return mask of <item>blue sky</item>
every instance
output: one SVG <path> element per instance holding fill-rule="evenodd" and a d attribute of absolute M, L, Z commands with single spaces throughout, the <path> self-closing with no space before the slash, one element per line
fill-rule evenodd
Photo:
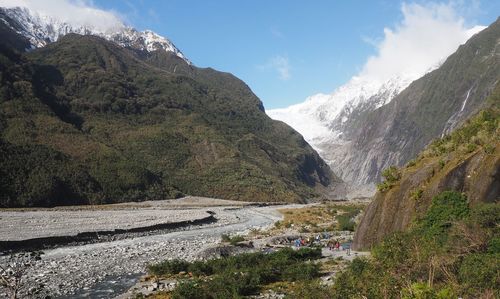
<path fill-rule="evenodd" d="M 360 71 L 369 56 L 377 54 L 377 45 L 384 37 L 384 28 L 395 28 L 404 18 L 401 10 L 402 1 L 331 1 L 256 0 L 252 1 L 224 0 L 153 0 L 149 1 L 93 0 L 93 6 L 116 12 L 129 24 L 140 30 L 150 29 L 171 39 L 194 64 L 200 67 L 212 67 L 218 70 L 232 73 L 245 81 L 264 103 L 266 109 L 282 107 L 303 101 L 306 97 L 319 92 L 329 93 Z M 482 24 L 486 26 L 496 19 L 500 10 L 500 1 L 456 1 L 451 3 L 458 17 L 464 18 L 466 25 Z M 417 1 L 426 6 L 429 1 Z"/>

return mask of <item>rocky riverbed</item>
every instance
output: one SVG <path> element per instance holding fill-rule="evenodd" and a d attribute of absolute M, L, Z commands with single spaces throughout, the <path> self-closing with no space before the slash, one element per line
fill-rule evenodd
<path fill-rule="evenodd" d="M 189 260 L 201 258 L 200 253 L 208 247 L 220 242 L 222 234 L 244 233 L 254 228 L 263 228 L 272 224 L 281 218 L 275 207 L 259 207 L 243 205 L 239 203 L 230 202 L 226 206 L 219 204 L 206 205 L 216 218 L 216 222 L 207 225 L 185 227 L 178 230 L 163 233 L 130 238 L 124 238 L 119 240 L 74 246 L 67 246 L 53 249 L 45 250 L 41 260 L 34 265 L 25 276 L 24 285 L 29 287 L 24 287 L 22 291 L 25 295 L 29 288 L 40 286 L 54 297 L 67 298 L 90 298 L 94 297 L 105 298 L 111 298 L 134 283 L 134 279 L 145 272 L 148 264 L 167 259 L 179 258 Z M 207 208 L 201 208 L 202 202 L 197 201 L 197 207 L 186 205 L 177 205 L 170 210 L 164 205 L 157 206 L 156 209 L 163 210 L 172 215 L 176 213 L 185 217 L 191 211 L 194 217 Z M 114 285 L 107 290 L 102 290 L 102 285 Z"/>

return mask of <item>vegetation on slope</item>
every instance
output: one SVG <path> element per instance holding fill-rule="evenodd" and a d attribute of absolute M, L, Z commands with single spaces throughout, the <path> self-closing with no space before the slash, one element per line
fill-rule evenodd
<path fill-rule="evenodd" d="M 408 230 L 387 235 L 383 241 L 372 248 L 370 257 L 356 258 L 351 262 L 331 258 L 322 258 L 319 249 L 302 249 L 298 251 L 287 248 L 270 254 L 260 253 L 244 254 L 213 260 L 190 262 L 171 260 L 150 266 L 149 271 L 155 279 L 176 280 L 180 283 L 176 289 L 155 294 L 151 298 L 239 298 L 261 294 L 265 296 L 272 290 L 285 298 L 360 298 L 454 299 L 459 298 L 498 298 L 500 294 L 500 266 L 497 261 L 500 257 L 500 203 L 472 203 L 464 194 L 454 191 L 445 191 L 433 197 L 427 211 L 412 222 Z M 318 226 L 326 225 L 333 214 L 331 206 L 312 207 L 308 213 L 299 210 L 293 215 L 284 212 L 286 216 L 303 216 L 299 220 L 320 218 Z M 335 272 L 331 284 L 325 282 L 326 275 L 331 276 L 332 264 Z"/>
<path fill-rule="evenodd" d="M 208 69 L 200 69 L 187 65 L 184 61 L 152 59 L 132 50 L 122 48 L 99 38 L 89 36 L 67 35 L 58 42 L 24 55 L 4 44 L 0 53 L 0 177 L 0 206 L 49 206 L 65 204 L 92 204 L 173 198 L 186 194 L 254 201 L 298 201 L 319 195 L 318 191 L 329 186 L 333 178 L 328 167 L 300 135 L 284 124 L 269 119 L 263 111 L 262 104 L 245 84 L 233 76 Z M 0 35 L 5 36 L 13 33 L 2 24 Z M 181 72 L 173 73 L 171 67 L 182 63 Z"/>
<path fill-rule="evenodd" d="M 412 160 L 404 167 L 400 169 L 393 167 L 386 171 L 386 180 L 379 185 L 379 191 L 363 216 L 354 240 L 354 248 L 367 248 L 380 241 L 387 235 L 393 232 L 407 229 L 414 219 L 426 213 L 434 196 L 444 191 L 453 190 L 465 193 L 472 203 L 498 201 L 500 194 L 500 179 L 498 175 L 500 164 L 500 86 L 499 83 L 486 101 L 489 108 L 483 110 L 465 122 L 463 126 L 443 137 L 434 141 L 416 158 Z"/>
<path fill-rule="evenodd" d="M 423 151 L 414 159 L 409 161 L 404 168 L 422 168 L 432 160 L 439 159 L 438 163 L 441 170 L 451 160 L 457 156 L 463 159 L 469 154 L 474 152 L 479 149 L 483 151 L 487 154 L 494 154 L 496 145 L 500 142 L 500 84 L 497 84 L 495 89 L 488 99 L 487 102 L 490 108 L 482 110 L 476 115 L 465 122 L 463 126 L 446 135 L 441 138 L 436 139 Z M 402 169 L 392 166 L 382 172 L 383 181 L 377 185 L 377 189 L 382 192 L 387 191 L 397 184 L 401 177 Z"/>
<path fill-rule="evenodd" d="M 347 202 L 343 203 L 333 203 L 330 202 L 320 205 L 309 207 L 299 208 L 281 209 L 280 212 L 284 215 L 284 219 L 275 223 L 275 229 L 287 229 L 292 227 L 302 233 L 319 233 L 327 231 L 354 231 L 356 223 L 355 224 L 355 219 L 361 212 L 365 205 L 362 203 L 351 203 Z"/>
<path fill-rule="evenodd" d="M 408 231 L 397 233 L 387 237 L 378 245 L 372 249 L 372 259 L 355 259 L 347 270 L 336 279 L 332 292 L 332 298 L 468 298 L 498 298 L 500 294 L 500 266 L 497 262 L 500 258 L 499 236 L 500 220 L 500 203 L 485 203 L 471 206 L 464 195 L 454 191 L 446 191 L 434 197 L 427 213 L 416 221 Z"/>
<path fill-rule="evenodd" d="M 500 85 L 498 83 L 485 103 L 489 108 L 482 110 L 452 133 L 434 141 L 414 159 L 402 168 L 393 167 L 384 172 L 385 181 L 379 185 L 379 191 L 365 212 L 354 239 L 354 248 L 371 248 L 372 259 L 356 259 L 336 281 L 333 290 L 337 297 L 360 298 L 364 297 L 373 298 L 496 298 L 500 296 L 500 267 L 497 262 L 500 257 L 498 242 L 500 222 L 499 186 L 500 152 Z"/>
<path fill-rule="evenodd" d="M 414 81 L 389 103 L 377 109 L 351 117 L 344 127 L 344 137 L 350 141 L 345 160 L 340 162 L 345 168 L 350 177 L 359 184 L 379 182 L 382 170 L 393 165 L 401 167 L 420 153 L 434 139 L 459 127 L 468 119 L 487 106 L 486 100 L 500 80 L 500 46 L 500 18 L 472 37 L 454 53 L 437 69 Z"/>

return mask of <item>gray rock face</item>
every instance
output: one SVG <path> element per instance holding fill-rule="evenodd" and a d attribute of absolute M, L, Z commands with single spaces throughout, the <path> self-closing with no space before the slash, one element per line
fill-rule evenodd
<path fill-rule="evenodd" d="M 322 149 L 321 153 L 336 173 L 346 181 L 361 185 L 372 184 L 380 180 L 380 171 L 392 165 L 402 166 L 412 158 L 434 139 L 447 134 L 487 104 L 485 101 L 500 78 L 500 22 L 498 20 L 489 27 L 472 38 L 447 59 L 440 68 L 415 81 L 387 104 L 375 110 L 360 108 L 358 115 L 351 116 L 347 122 L 343 124 L 344 133 L 338 143 L 324 142 L 318 146 Z"/>
<path fill-rule="evenodd" d="M 469 154 L 453 153 L 449 156 L 445 168 L 440 167 L 441 157 L 429 158 L 413 167 L 404 169 L 400 180 L 397 185 L 386 192 L 378 192 L 365 211 L 355 234 L 353 245 L 354 250 L 368 249 L 379 242 L 392 233 L 408 229 L 414 221 L 425 214 L 431 204 L 433 197 L 446 190 L 455 190 L 465 194 L 472 205 L 481 202 L 497 202 L 500 194 L 500 146 L 497 141 L 496 146 L 492 153 L 488 154 L 481 149 Z M 413 195 L 416 190 L 421 190 L 421 196 L 416 200 Z"/>
<path fill-rule="evenodd" d="M 347 192 L 353 197 L 373 194 L 375 184 L 379 181 L 382 170 L 392 165 L 402 165 L 411 159 L 433 139 L 448 133 L 481 108 L 487 96 L 495 85 L 499 77 L 498 56 L 498 20 L 488 28 L 474 35 L 445 61 L 440 61 L 424 72 L 420 72 L 415 77 L 411 72 L 399 74 L 384 82 L 378 82 L 361 77 L 356 77 L 330 95 L 319 94 L 308 98 L 305 102 L 282 109 L 267 111 L 271 117 L 284 121 L 303 134 L 337 175 L 345 182 L 349 184 Z"/>

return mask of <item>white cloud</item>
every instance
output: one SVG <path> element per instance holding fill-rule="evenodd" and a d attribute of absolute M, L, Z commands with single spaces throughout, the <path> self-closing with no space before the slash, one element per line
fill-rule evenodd
<path fill-rule="evenodd" d="M 117 12 L 103 10 L 95 7 L 92 1 L 86 0 L 7 0 L 0 0 L 0 6 L 5 7 L 25 7 L 32 11 L 37 13 L 42 16 L 52 17 L 70 24 L 74 26 L 84 26 L 91 27 L 103 31 L 113 30 L 124 26 L 122 20 L 123 18 Z"/>
<path fill-rule="evenodd" d="M 285 55 L 277 55 L 269 60 L 268 63 L 260 66 L 258 68 L 262 70 L 266 70 L 270 69 L 275 70 L 278 74 L 280 79 L 285 81 L 291 78 L 291 68 L 288 57 Z"/>
<path fill-rule="evenodd" d="M 384 38 L 376 44 L 377 54 L 368 58 L 359 75 L 366 78 L 383 81 L 395 75 L 410 72 L 417 74 L 422 74 L 430 68 L 443 61 L 449 54 L 454 52 L 460 44 L 464 43 L 468 38 L 486 27 L 478 26 L 467 28 L 464 24 L 464 19 L 456 14 L 457 6 L 452 3 L 444 4 L 429 3 L 424 5 L 404 3 L 402 7 L 403 21 L 392 29 L 384 28 Z"/>

